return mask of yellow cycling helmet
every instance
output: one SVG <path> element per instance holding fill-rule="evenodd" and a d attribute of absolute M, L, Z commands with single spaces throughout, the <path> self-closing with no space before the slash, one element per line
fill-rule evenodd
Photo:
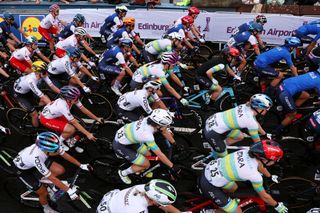
<path fill-rule="evenodd" d="M 37 73 L 41 73 L 43 74 L 47 72 L 48 67 L 46 63 L 42 61 L 38 60 L 40 61 L 36 61 L 32 63 L 32 70 Z"/>
<path fill-rule="evenodd" d="M 135 18 L 131 17 L 125 17 L 123 21 L 123 24 L 126 26 L 134 26 L 135 24 Z"/>

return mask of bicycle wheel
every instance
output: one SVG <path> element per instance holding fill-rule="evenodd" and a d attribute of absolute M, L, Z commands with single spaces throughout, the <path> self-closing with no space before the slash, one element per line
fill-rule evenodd
<path fill-rule="evenodd" d="M 29 192 L 31 193 L 26 196 L 29 198 L 35 198 L 33 199 L 23 199 L 21 195 L 26 192 L 28 191 L 26 187 L 21 180 L 17 177 L 9 177 L 11 178 L 7 178 L 4 184 L 4 188 L 8 195 L 18 202 L 24 205 L 34 208 L 42 208 L 37 198 L 38 198 L 38 195 L 34 192 Z"/>
<path fill-rule="evenodd" d="M 113 155 L 107 155 L 105 156 L 96 158 L 91 161 L 90 164 L 93 168 L 93 170 L 92 174 L 97 178 L 105 182 L 112 184 L 121 184 L 123 183 L 120 178 L 118 174 L 118 169 L 120 168 L 120 164 L 124 162 L 118 159 Z"/>
<path fill-rule="evenodd" d="M 208 59 L 212 58 L 213 54 L 213 52 L 209 46 L 202 44 L 202 46 L 201 44 L 199 48 L 199 52 L 198 54 L 205 57 L 207 59 Z"/>
<path fill-rule="evenodd" d="M 13 164 L 13 160 L 17 155 L 18 153 L 16 151 L 9 148 L 4 147 L 0 147 L 0 168 L 10 175 L 15 174 L 15 168 Z"/>
<path fill-rule="evenodd" d="M 230 95 L 231 94 L 228 94 L 217 100 L 219 103 L 219 111 L 224 111 L 232 108 L 236 106 L 235 105 Z M 250 100 L 251 94 L 243 92 L 238 94 L 237 93 L 235 100 L 237 105 L 243 104 Z"/>
<path fill-rule="evenodd" d="M 313 199 L 316 194 L 316 190 L 317 184 L 310 180 L 299 177 L 289 177 L 281 180 L 280 183 L 276 184 L 274 183 L 270 185 L 269 189 L 270 193 L 275 200 L 280 200 L 285 203 L 286 206 L 290 209 L 300 208 L 303 207 L 307 206 L 312 203 Z"/>
<path fill-rule="evenodd" d="M 93 93 L 89 94 L 88 94 L 82 97 L 81 101 L 85 107 L 93 113 L 98 117 L 101 117 L 105 119 L 106 120 L 110 119 L 113 113 L 113 108 L 111 104 L 108 99 L 107 99 L 103 96 L 99 94 Z"/>
<path fill-rule="evenodd" d="M 267 132 L 273 132 L 280 123 L 281 121 L 279 114 L 276 114 L 278 113 L 272 111 L 268 111 L 266 115 L 262 117 L 259 118 L 259 122 L 263 129 Z"/>
<path fill-rule="evenodd" d="M 196 133 L 198 133 L 202 127 L 202 119 L 200 115 L 196 112 L 194 110 L 186 109 L 181 109 L 181 111 L 175 114 L 175 118 L 172 120 L 174 121 L 172 125 L 171 126 L 174 132 L 181 134 L 190 135 Z"/>
<path fill-rule="evenodd" d="M 22 135 L 29 136 L 36 134 L 37 130 L 37 128 L 33 127 L 30 115 L 29 114 L 27 111 L 21 108 L 12 108 L 7 111 L 6 116 L 8 122 L 13 129 L 18 133 Z"/>
<path fill-rule="evenodd" d="M 251 206 L 246 206 L 242 208 L 241 208 L 243 213 L 263 213 L 261 212 L 268 213 L 276 213 L 276 212 L 273 207 L 269 206 L 268 205 L 265 211 L 259 209 L 261 208 L 257 205 L 249 205 Z"/>
<path fill-rule="evenodd" d="M 101 156 L 112 153 L 113 152 L 112 147 L 112 141 L 105 137 L 98 137 L 96 141 L 94 142 L 88 141 L 88 144 L 86 145 L 86 149 L 85 149 L 89 156 L 92 157 Z"/>

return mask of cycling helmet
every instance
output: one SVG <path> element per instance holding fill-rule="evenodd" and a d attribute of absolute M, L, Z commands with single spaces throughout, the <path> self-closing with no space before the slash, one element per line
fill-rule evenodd
<path fill-rule="evenodd" d="M 320 110 L 318 110 L 314 112 L 311 116 L 307 122 L 307 125 L 306 126 L 310 128 L 308 129 L 311 129 L 313 133 L 316 133 L 319 137 L 320 133 Z"/>
<path fill-rule="evenodd" d="M 34 36 L 28 36 L 26 39 L 26 44 L 28 45 L 29 44 L 33 44 L 38 42 L 37 38 Z"/>
<path fill-rule="evenodd" d="M 74 33 L 76 35 L 85 36 L 87 34 L 86 30 L 82 27 L 76 27 Z"/>
<path fill-rule="evenodd" d="M 173 121 L 172 117 L 169 113 L 169 112 L 163 109 L 155 109 L 148 117 L 155 123 L 161 126 L 166 126 L 170 125 Z"/>
<path fill-rule="evenodd" d="M 161 62 L 164 64 L 168 64 L 172 65 L 177 63 L 179 59 L 178 55 L 174 52 L 165 52 L 159 57 L 161 58 Z"/>
<path fill-rule="evenodd" d="M 122 12 L 128 12 L 128 8 L 124 5 L 117 5 L 115 9 L 116 14 L 117 13 Z"/>
<path fill-rule="evenodd" d="M 228 56 L 236 57 L 240 56 L 240 52 L 237 48 L 231 47 L 227 47 L 222 50 L 223 55 Z"/>
<path fill-rule="evenodd" d="M 177 197 L 177 193 L 173 185 L 172 186 L 169 182 L 159 179 L 154 179 L 147 183 L 144 188 L 146 192 L 146 196 L 150 199 L 154 201 L 163 206 L 169 205 L 174 203 Z"/>
<path fill-rule="evenodd" d="M 272 140 L 263 140 L 261 141 L 256 143 L 250 147 L 249 154 L 254 157 L 258 158 L 260 160 L 266 160 L 279 161 L 283 156 L 283 151 L 278 143 Z"/>
<path fill-rule="evenodd" d="M 260 23 L 252 22 L 251 22 L 249 26 L 249 31 L 263 32 L 261 31 L 263 31 L 263 27 Z"/>
<path fill-rule="evenodd" d="M 14 20 L 14 18 L 13 14 L 8 12 L 4 12 L 3 14 L 3 18 L 6 20 Z"/>
<path fill-rule="evenodd" d="M 189 16 L 194 15 L 198 15 L 200 12 L 200 10 L 196 7 L 190 7 L 188 10 L 188 14 Z"/>
<path fill-rule="evenodd" d="M 169 34 L 168 37 L 169 39 L 173 40 L 174 39 L 178 39 L 176 40 L 182 41 L 183 39 L 183 38 L 180 34 L 176 32 L 173 32 Z"/>
<path fill-rule="evenodd" d="M 49 8 L 49 12 L 53 12 L 59 10 L 60 8 L 58 4 L 52 4 Z"/>
<path fill-rule="evenodd" d="M 76 58 L 80 58 L 82 53 L 81 52 L 79 48 L 75 47 L 70 47 L 66 49 L 67 55 L 70 57 Z"/>
<path fill-rule="evenodd" d="M 194 19 L 190 16 L 185 16 L 181 18 L 181 21 L 183 25 L 190 25 L 194 23 Z"/>
<path fill-rule="evenodd" d="M 125 17 L 123 21 L 123 24 L 126 26 L 134 26 L 135 24 L 135 18 L 131 17 Z"/>
<path fill-rule="evenodd" d="M 119 39 L 119 45 L 122 46 L 126 46 L 131 48 L 133 44 L 133 43 L 132 39 L 128 38 L 123 38 Z"/>
<path fill-rule="evenodd" d="M 42 61 L 38 60 L 40 61 L 36 61 L 32 63 L 32 70 L 37 73 L 47 73 L 47 68 L 48 68 L 46 63 Z"/>
<path fill-rule="evenodd" d="M 151 88 L 156 90 L 160 89 L 162 84 L 160 82 L 154 81 L 150 81 L 146 83 L 145 83 L 143 87 L 144 89 Z"/>
<path fill-rule="evenodd" d="M 257 17 L 256 15 L 255 22 L 263 25 L 267 23 L 267 18 L 263 15 L 258 15 Z"/>
<path fill-rule="evenodd" d="M 289 37 L 285 39 L 285 43 L 284 45 L 288 47 L 296 47 L 301 46 L 301 40 L 299 38 L 295 37 Z"/>
<path fill-rule="evenodd" d="M 58 151 L 60 146 L 59 143 L 59 136 L 52 132 L 43 132 L 39 134 L 38 134 L 36 138 L 36 144 L 42 151 L 49 152 L 54 152 Z"/>
<path fill-rule="evenodd" d="M 60 90 L 60 95 L 65 99 L 69 100 L 73 100 L 78 99 L 80 95 L 80 91 L 77 87 L 71 86 L 63 86 Z"/>
<path fill-rule="evenodd" d="M 317 48 L 312 49 L 308 56 L 311 61 L 315 64 L 317 65 L 320 64 L 320 47 L 315 47 Z"/>
<path fill-rule="evenodd" d="M 81 14 L 76 14 L 73 20 L 76 21 L 83 23 L 85 22 L 85 17 Z"/>
<path fill-rule="evenodd" d="M 269 110 L 272 106 L 273 102 L 272 101 L 267 95 L 263 94 L 254 94 L 250 99 L 250 104 L 251 108 L 256 109 L 258 108 L 261 109 Z"/>

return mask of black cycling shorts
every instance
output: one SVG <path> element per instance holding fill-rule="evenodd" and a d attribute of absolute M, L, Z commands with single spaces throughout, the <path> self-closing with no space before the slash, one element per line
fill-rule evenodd
<path fill-rule="evenodd" d="M 131 122 L 139 120 L 143 113 L 142 109 L 141 111 L 140 108 L 140 107 L 135 109 L 131 111 L 128 111 L 121 108 L 116 103 L 115 110 L 118 118 L 122 119 L 125 122 Z"/>
<path fill-rule="evenodd" d="M 18 102 L 23 109 L 27 110 L 28 113 L 31 113 L 35 111 L 35 106 L 38 105 L 35 100 L 36 99 L 34 93 L 31 91 L 25 94 L 21 94 L 16 92 L 14 92 L 14 97 Z"/>
<path fill-rule="evenodd" d="M 214 150 L 215 152 L 220 153 L 224 153 L 226 150 L 226 145 L 224 141 L 226 138 L 226 134 L 222 134 L 218 133 L 213 130 L 209 130 L 208 132 L 207 128 L 204 128 L 203 133 L 203 135 L 206 140 L 206 142 L 208 142 Z"/>

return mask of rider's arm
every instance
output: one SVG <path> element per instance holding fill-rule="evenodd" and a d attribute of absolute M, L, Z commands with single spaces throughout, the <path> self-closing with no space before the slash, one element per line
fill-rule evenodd
<path fill-rule="evenodd" d="M 91 62 L 90 61 L 84 54 L 81 54 L 81 59 L 87 63 Z"/>
<path fill-rule="evenodd" d="M 162 151 L 158 148 L 154 150 L 152 150 L 154 153 L 155 154 L 160 158 L 161 162 L 168 166 L 170 168 L 174 167 L 173 166 L 173 164 Z"/>
<path fill-rule="evenodd" d="M 200 33 L 194 24 L 191 25 L 191 30 L 194 36 L 199 40 L 201 37 L 200 38 Z"/>
<path fill-rule="evenodd" d="M 177 100 L 180 100 L 182 98 L 175 90 L 168 82 L 167 83 L 163 83 L 164 87 L 168 90 L 168 92 L 174 96 Z"/>
<path fill-rule="evenodd" d="M 260 141 L 260 138 L 258 133 L 258 129 L 248 129 L 249 135 L 250 133 L 251 139 L 252 139 L 254 143 L 256 143 Z"/>
<path fill-rule="evenodd" d="M 10 77 L 6 72 L 6 71 L 1 68 L 0 69 L 0 75 L 1 75 L 7 78 Z"/>
<path fill-rule="evenodd" d="M 284 53 L 284 60 L 285 60 L 287 65 L 289 66 L 291 71 L 294 76 L 297 76 L 298 75 L 297 70 L 297 69 L 294 65 L 292 61 L 291 55 L 288 51 L 285 55 Z"/>
<path fill-rule="evenodd" d="M 291 66 L 290 69 L 292 73 L 294 76 L 298 76 L 297 69 L 295 66 Z"/>
<path fill-rule="evenodd" d="M 134 66 L 138 68 L 139 66 L 138 62 L 137 61 L 132 55 L 131 53 L 129 56 L 128 54 L 129 59 L 134 65 Z"/>
<path fill-rule="evenodd" d="M 79 108 L 80 110 L 80 111 L 92 119 L 94 119 L 96 121 L 100 122 L 100 119 L 89 110 L 84 106 L 83 105 Z"/>
<path fill-rule="evenodd" d="M 83 73 L 91 78 L 93 75 L 92 74 L 86 67 L 82 66 L 80 62 L 77 63 L 77 64 L 79 68 L 79 71 Z"/>
<path fill-rule="evenodd" d="M 44 61 L 47 63 L 50 63 L 50 60 L 40 51 L 38 51 L 36 52 L 39 57 Z"/>
<path fill-rule="evenodd" d="M 261 136 L 262 135 L 266 135 L 267 134 L 260 124 L 258 122 L 259 127 L 258 125 L 258 130 Z"/>
<path fill-rule="evenodd" d="M 132 77 L 133 76 L 133 72 L 132 71 L 127 64 L 123 64 L 125 65 L 122 65 L 123 69 Z"/>
<path fill-rule="evenodd" d="M 136 34 L 135 33 L 134 38 L 136 41 L 136 43 L 137 41 L 139 45 L 143 47 L 144 47 L 145 44 L 143 42 L 140 37 Z"/>
<path fill-rule="evenodd" d="M 181 213 L 181 211 L 173 206 L 174 205 L 168 205 L 166 206 L 159 206 L 159 208 L 166 212 L 171 213 Z"/>
<path fill-rule="evenodd" d="M 16 43 L 19 43 L 17 44 L 21 43 L 19 39 L 11 32 L 9 35 L 11 39 L 12 38 Z"/>
<path fill-rule="evenodd" d="M 79 123 L 76 119 L 72 119 L 74 120 L 68 121 L 81 132 L 88 137 L 92 134 L 89 132 L 80 124 Z"/>
<path fill-rule="evenodd" d="M 83 40 L 83 41 L 80 42 L 83 47 L 89 52 L 94 55 L 96 55 L 96 52 L 89 46 L 87 42 Z"/>
<path fill-rule="evenodd" d="M 76 159 L 67 153 L 65 151 L 64 153 L 60 155 L 62 157 L 69 162 L 77 166 L 78 167 L 80 167 L 81 163 Z"/>
<path fill-rule="evenodd" d="M 133 72 L 132 71 L 128 66 L 126 62 L 123 54 L 119 52 L 120 53 L 117 53 L 116 57 L 118 60 L 118 62 L 123 69 L 131 76 L 133 76 Z M 130 58 L 130 55 L 129 56 Z"/>
<path fill-rule="evenodd" d="M 174 72 L 171 72 L 170 74 L 170 78 L 180 87 L 182 88 L 184 86 L 181 81 L 176 75 Z"/>
<path fill-rule="evenodd" d="M 85 86 L 81 81 L 77 75 L 73 75 L 72 77 L 71 75 L 71 78 L 75 83 L 76 84 L 80 86 L 82 88 L 86 87 Z"/>
<path fill-rule="evenodd" d="M 226 68 L 227 73 L 232 77 L 234 78 L 236 75 L 234 71 L 227 65 Z"/>
<path fill-rule="evenodd" d="M 194 47 L 187 39 L 188 38 L 183 38 L 183 41 L 186 46 L 191 49 L 195 48 Z"/>
<path fill-rule="evenodd" d="M 140 50 L 137 48 L 135 44 L 134 45 L 133 43 L 132 48 L 139 56 L 141 54 Z"/>
<path fill-rule="evenodd" d="M 225 65 L 223 64 L 219 64 L 214 66 L 213 67 L 206 71 L 207 78 L 208 77 L 211 81 L 213 78 L 213 73 L 220 71 L 224 69 L 225 69 Z"/>
<path fill-rule="evenodd" d="M 62 183 L 59 179 L 59 178 L 56 177 L 52 175 L 51 174 L 48 178 L 54 185 L 66 192 L 68 191 L 69 187 Z"/>
<path fill-rule="evenodd" d="M 168 129 L 166 128 L 162 128 L 161 130 L 161 134 L 172 144 L 176 144 L 176 142 L 173 136 L 172 132 L 168 131 Z"/>

